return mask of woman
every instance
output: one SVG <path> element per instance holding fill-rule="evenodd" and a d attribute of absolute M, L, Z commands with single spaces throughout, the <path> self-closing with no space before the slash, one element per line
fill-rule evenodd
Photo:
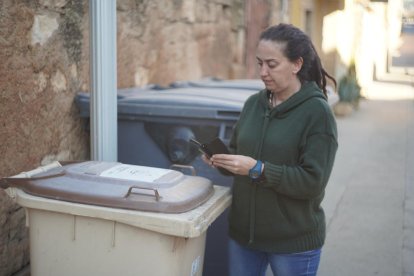
<path fill-rule="evenodd" d="M 269 28 L 262 33 L 257 48 L 257 60 L 260 70 L 260 77 L 267 88 L 247 99 L 230 143 L 231 154 L 215 154 L 208 160 L 204 158 L 211 166 L 224 168 L 235 174 L 233 188 L 233 200 L 229 215 L 230 255 L 230 276 L 264 275 L 269 263 L 274 275 L 316 275 L 320 258 L 321 250 L 325 237 L 325 217 L 320 204 L 332 169 L 337 148 L 337 136 L 336 123 L 326 98 L 326 78 L 331 79 L 336 84 L 335 80 L 322 68 L 320 59 L 309 37 L 296 27 L 286 24 L 280 24 Z"/>

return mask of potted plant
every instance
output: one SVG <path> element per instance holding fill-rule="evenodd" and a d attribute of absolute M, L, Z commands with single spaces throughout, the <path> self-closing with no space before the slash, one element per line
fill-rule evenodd
<path fill-rule="evenodd" d="M 347 115 L 352 112 L 353 109 L 359 109 L 359 101 L 361 97 L 360 93 L 361 89 L 357 79 L 356 74 L 355 64 L 352 62 L 348 69 L 346 74 L 340 79 L 338 89 L 339 101 L 334 109 L 336 115 L 343 116 Z"/>

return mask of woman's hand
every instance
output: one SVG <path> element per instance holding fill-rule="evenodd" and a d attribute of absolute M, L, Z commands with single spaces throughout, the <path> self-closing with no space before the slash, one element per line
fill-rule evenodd
<path fill-rule="evenodd" d="M 208 160 L 211 166 L 223 168 L 235 174 L 242 175 L 248 175 L 250 169 L 255 166 L 257 160 L 250 157 L 241 155 L 221 154 L 215 154 Z"/>
<path fill-rule="evenodd" d="M 202 161 L 208 165 L 212 167 L 214 167 L 212 162 L 208 156 L 204 154 L 202 154 L 201 157 Z"/>

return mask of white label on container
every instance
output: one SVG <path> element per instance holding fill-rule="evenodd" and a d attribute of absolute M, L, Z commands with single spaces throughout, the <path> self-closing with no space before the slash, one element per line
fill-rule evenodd
<path fill-rule="evenodd" d="M 192 276 L 198 275 L 197 274 L 200 268 L 201 264 L 201 256 L 199 256 L 192 262 L 191 275 Z"/>
<path fill-rule="evenodd" d="M 120 164 L 102 172 L 100 175 L 102 177 L 107 177 L 127 180 L 131 180 L 147 182 L 152 182 L 156 180 L 170 172 L 170 170 L 164 169 L 156 168 L 141 166 L 134 165 Z"/>

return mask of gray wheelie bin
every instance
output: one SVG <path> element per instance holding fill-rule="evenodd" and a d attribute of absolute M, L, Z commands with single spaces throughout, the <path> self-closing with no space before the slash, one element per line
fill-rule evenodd
<path fill-rule="evenodd" d="M 206 78 L 201 80 L 191 81 L 178 81 L 171 84 L 171 87 L 197 87 L 212 88 L 221 89 L 226 88 L 241 89 L 252 90 L 253 92 L 257 92 L 265 88 L 263 82 L 259 79 L 240 79 L 226 80 L 215 78 Z M 335 92 L 333 87 L 328 85 L 327 88 L 328 102 L 330 106 L 335 105 L 339 100 L 339 95 Z"/>
<path fill-rule="evenodd" d="M 207 142 L 218 136 L 227 145 L 232 134 L 234 125 L 238 119 L 245 100 L 261 89 L 243 89 L 236 86 L 220 87 L 198 86 L 183 83 L 176 87 L 162 88 L 151 86 L 144 88 L 119 89 L 118 94 L 118 161 L 124 163 L 163 168 L 167 168 L 175 164 L 192 166 L 195 170 L 197 175 L 208 178 L 216 185 L 230 187 L 233 179 L 231 176 L 226 176 L 204 164 L 197 149 L 187 141 L 191 138 L 195 138 L 201 142 Z M 228 258 L 227 253 L 228 231 L 227 210 L 214 222 L 207 232 L 206 252 L 204 266 L 204 275 L 227 275 Z M 89 118 L 89 93 L 78 93 L 76 100 L 83 118 Z"/>
<path fill-rule="evenodd" d="M 257 92 L 265 88 L 264 83 L 259 79 L 238 79 L 226 80 L 215 78 L 205 78 L 205 79 L 190 81 L 179 81 L 175 82 L 170 85 L 172 87 L 195 87 L 214 88 L 221 89 L 225 88 L 238 89 L 252 90 Z"/>

